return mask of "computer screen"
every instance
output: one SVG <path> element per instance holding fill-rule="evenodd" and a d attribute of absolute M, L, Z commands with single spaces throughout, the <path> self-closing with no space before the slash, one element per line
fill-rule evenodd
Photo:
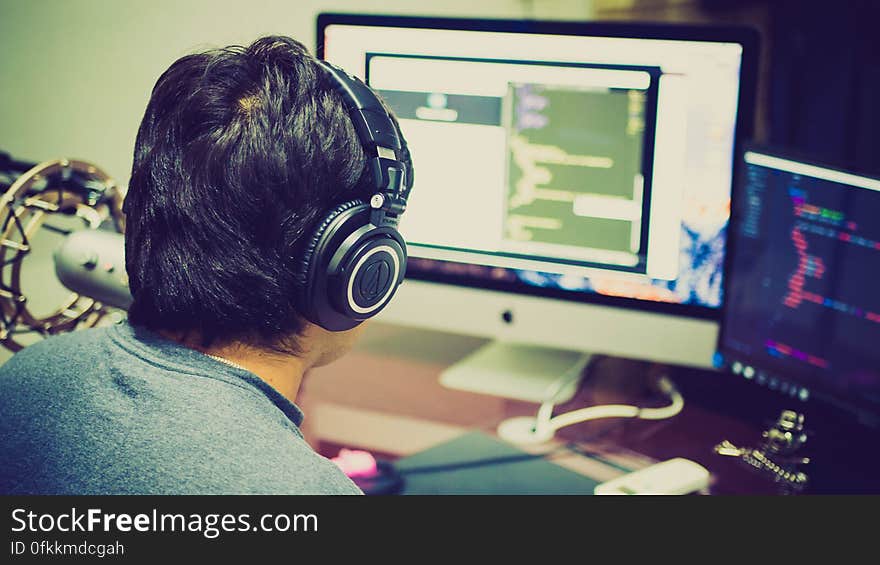
<path fill-rule="evenodd" d="M 322 15 L 319 19 L 319 55 L 365 79 L 394 108 L 414 157 L 415 185 L 400 228 L 409 245 L 409 277 L 582 300 L 670 310 L 683 314 L 713 315 L 722 302 L 724 252 L 730 206 L 733 160 L 737 134 L 749 129 L 751 96 L 742 92 L 745 35 L 667 27 L 438 20 Z"/>
<path fill-rule="evenodd" d="M 811 392 L 820 393 L 850 406 L 880 411 L 880 294 L 877 283 L 880 270 L 880 180 L 785 157 L 778 153 L 755 149 L 744 152 L 742 185 L 736 196 L 727 298 L 721 332 L 719 362 L 737 373 L 795 397 L 808 398 Z"/>

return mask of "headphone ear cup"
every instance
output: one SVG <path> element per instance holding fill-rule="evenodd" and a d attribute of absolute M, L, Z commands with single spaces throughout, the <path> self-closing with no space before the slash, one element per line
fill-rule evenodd
<path fill-rule="evenodd" d="M 391 298 L 402 281 L 406 266 L 406 248 L 404 240 L 394 227 L 388 226 L 377 227 L 371 223 L 372 208 L 364 200 L 353 200 L 340 205 L 328 213 L 319 223 L 307 242 L 295 276 L 298 281 L 297 308 L 306 319 L 330 331 L 341 331 L 350 329 L 381 311 Z"/>
<path fill-rule="evenodd" d="M 342 259 L 332 280 L 331 299 L 336 309 L 352 319 L 363 320 L 378 314 L 391 299 L 402 281 L 405 273 L 407 259 L 404 241 L 395 230 L 377 228 L 367 233 Z"/>
<path fill-rule="evenodd" d="M 301 288 L 307 286 L 309 277 L 308 275 L 314 261 L 315 252 L 327 231 L 327 229 L 340 214 L 357 206 L 367 204 L 361 200 L 354 200 L 343 203 L 326 214 L 313 231 L 306 243 L 301 258 L 295 267 L 295 278 Z"/>
<path fill-rule="evenodd" d="M 361 200 L 353 200 L 344 203 L 329 211 L 314 229 L 303 250 L 301 258 L 295 267 L 294 275 L 298 284 L 297 301 L 297 308 L 302 315 L 312 322 L 321 325 L 318 320 L 318 315 L 315 307 L 317 286 L 326 285 L 326 280 L 322 277 L 317 276 L 320 270 L 319 264 L 324 256 L 321 252 L 327 245 L 330 236 L 339 230 L 329 228 L 340 222 L 341 215 L 360 206 L 368 209 L 368 204 Z M 326 289 L 322 292 L 326 295 Z"/>

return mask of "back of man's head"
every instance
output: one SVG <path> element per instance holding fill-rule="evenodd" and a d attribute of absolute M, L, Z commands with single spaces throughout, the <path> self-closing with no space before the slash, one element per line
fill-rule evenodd
<path fill-rule="evenodd" d="M 134 301 L 129 312 L 130 322 L 157 330 L 197 334 L 204 342 L 246 340 L 273 347 L 302 331 L 304 322 L 295 309 L 296 264 L 309 231 L 318 217 L 334 204 L 351 199 L 364 171 L 364 153 L 352 124 L 333 85 L 303 45 L 286 37 L 263 37 L 247 47 L 233 47 L 185 56 L 177 61 L 157 80 L 136 140 L 133 169 L 126 201 L 126 264 Z"/>

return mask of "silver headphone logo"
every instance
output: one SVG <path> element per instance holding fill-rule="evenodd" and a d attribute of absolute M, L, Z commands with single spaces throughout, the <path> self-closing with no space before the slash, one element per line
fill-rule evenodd
<path fill-rule="evenodd" d="M 400 273 L 401 265 L 396 251 L 390 245 L 379 245 L 366 252 L 357 262 L 352 270 L 353 275 L 348 279 L 347 290 L 348 305 L 356 314 L 361 315 L 369 314 L 381 308 L 391 295 L 397 286 L 396 281 Z M 354 285 L 357 285 L 358 301 L 354 297 Z M 362 306 L 358 303 L 368 302 L 369 306 Z M 379 253 L 381 257 L 373 259 Z"/>
<path fill-rule="evenodd" d="M 359 290 L 362 298 L 366 301 L 371 302 L 383 294 L 389 285 L 392 268 L 389 262 L 386 258 L 381 258 L 368 265 L 360 278 L 359 285 Z"/>

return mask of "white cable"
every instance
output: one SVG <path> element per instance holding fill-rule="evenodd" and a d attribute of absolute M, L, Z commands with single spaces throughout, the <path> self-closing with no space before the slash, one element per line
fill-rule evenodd
<path fill-rule="evenodd" d="M 544 395 L 545 399 L 538 411 L 537 417 L 537 421 L 550 420 L 557 398 L 567 385 L 571 384 L 574 380 L 579 380 L 584 369 L 589 362 L 591 354 L 582 354 L 576 363 L 571 366 L 562 376 L 548 386 Z"/>
<path fill-rule="evenodd" d="M 658 383 L 661 391 L 669 397 L 671 401 L 670 405 L 660 408 L 644 408 L 628 405 L 609 405 L 595 406 L 576 410 L 553 417 L 549 417 L 553 408 L 552 400 L 543 404 L 536 419 L 535 430 L 538 434 L 545 433 L 552 434 L 564 427 L 592 420 L 608 418 L 631 418 L 651 420 L 660 420 L 670 418 L 680 413 L 684 406 L 684 399 L 668 378 L 662 377 Z M 547 407 L 549 403 L 549 413 Z"/>

